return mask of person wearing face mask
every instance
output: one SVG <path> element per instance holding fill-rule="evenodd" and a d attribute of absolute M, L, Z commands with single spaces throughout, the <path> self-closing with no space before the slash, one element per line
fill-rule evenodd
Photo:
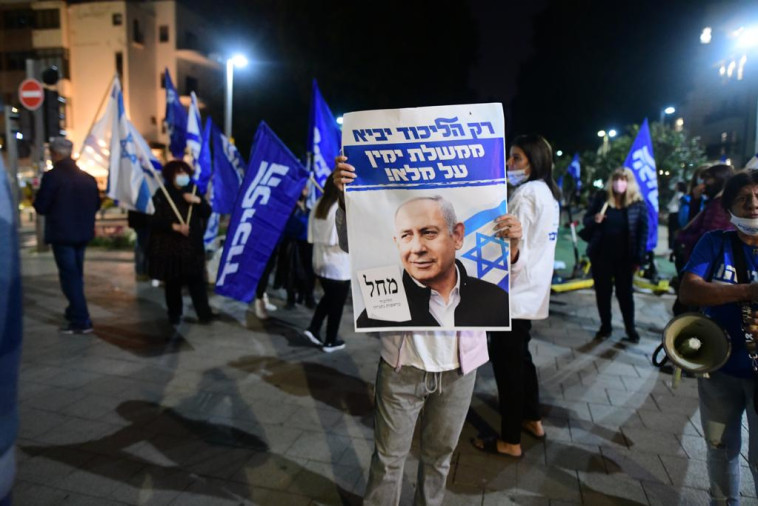
<path fill-rule="evenodd" d="M 522 237 L 519 243 L 519 255 L 511 265 L 510 306 L 513 329 L 509 332 L 490 332 L 488 336 L 488 349 L 497 385 L 501 422 L 500 437 L 476 437 L 471 442 L 476 448 L 505 456 L 517 458 L 522 457 L 521 434 L 523 430 L 538 440 L 546 438 L 539 410 L 539 393 L 536 370 L 529 348 L 531 321 L 548 318 L 550 290 L 559 222 L 559 206 L 560 192 L 552 177 L 553 161 L 552 148 L 544 137 L 534 134 L 517 136 L 513 142 L 507 162 L 507 179 L 512 188 L 508 204 L 509 212 L 518 218 L 522 226 Z M 501 216 L 496 222 L 496 232 L 508 229 L 500 224 Z"/>
<path fill-rule="evenodd" d="M 758 170 L 747 170 L 738 173 L 726 182 L 719 202 L 737 231 L 709 231 L 698 241 L 684 270 L 680 296 L 682 303 L 703 308 L 704 312 L 727 332 L 731 345 L 731 353 L 725 364 L 718 370 L 698 379 L 699 403 L 703 433 L 707 448 L 706 460 L 710 485 L 711 504 L 739 505 L 743 416 L 747 416 L 749 447 L 747 462 L 758 490 L 758 418 L 756 401 L 758 372 L 748 352 L 747 332 L 752 340 L 758 339 L 758 273 Z"/>
<path fill-rule="evenodd" d="M 169 321 L 173 326 L 180 323 L 183 310 L 182 295 L 182 286 L 187 285 L 200 323 L 209 323 L 216 315 L 211 311 L 206 290 L 205 257 L 203 238 L 207 221 L 211 213 L 211 207 L 197 192 L 195 185 L 191 182 L 192 168 L 182 160 L 172 160 L 163 167 L 162 172 L 168 196 L 161 191 L 156 192 L 153 198 L 155 213 L 150 217 L 151 234 L 148 269 L 151 278 L 163 281 L 165 285 L 165 297 Z M 177 212 L 182 217 L 183 223 L 178 219 Z"/>
<path fill-rule="evenodd" d="M 634 174 L 627 167 L 614 170 L 607 184 L 607 190 L 597 194 L 583 219 L 585 227 L 594 227 L 594 231 L 588 243 L 587 255 L 591 261 L 597 308 L 602 323 L 595 335 L 595 339 L 609 338 L 612 332 L 611 319 L 611 296 L 615 284 L 616 295 L 623 317 L 627 340 L 632 343 L 638 343 L 640 338 L 635 328 L 635 322 L 633 292 L 633 274 L 645 258 L 648 233 L 647 205 L 641 195 Z"/>

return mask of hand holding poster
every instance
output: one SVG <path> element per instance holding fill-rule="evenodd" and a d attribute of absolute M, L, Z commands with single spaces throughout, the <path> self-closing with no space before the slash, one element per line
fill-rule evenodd
<path fill-rule="evenodd" d="M 467 105 L 358 112 L 345 114 L 342 141 L 345 155 L 356 170 L 356 180 L 346 187 L 347 232 L 351 250 L 353 299 L 356 331 L 399 330 L 509 330 L 509 243 L 494 236 L 493 220 L 506 212 L 505 144 L 502 108 L 500 104 Z"/>

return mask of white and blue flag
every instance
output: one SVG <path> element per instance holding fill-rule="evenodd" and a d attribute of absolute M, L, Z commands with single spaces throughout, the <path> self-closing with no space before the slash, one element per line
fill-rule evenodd
<path fill-rule="evenodd" d="M 575 188 L 577 192 L 581 189 L 582 185 L 581 180 L 581 167 L 580 163 L 579 154 L 575 153 L 571 163 L 568 167 L 567 172 L 575 181 Z"/>
<path fill-rule="evenodd" d="M 170 141 L 169 150 L 174 157 L 179 159 L 183 158 L 186 142 L 187 113 L 180 101 L 178 93 L 174 86 L 167 68 L 165 68 L 164 79 L 166 94 L 166 104 L 165 119 Z"/>
<path fill-rule="evenodd" d="M 115 101 L 117 114 L 114 115 L 110 146 L 110 167 L 106 194 L 114 200 L 118 201 L 120 206 L 130 210 L 138 211 L 147 214 L 154 214 L 152 195 L 159 184 L 156 170 L 160 165 L 150 151 L 146 142 L 127 118 L 124 107 L 122 94 L 119 87 Z"/>
<path fill-rule="evenodd" d="M 318 88 L 317 82 L 314 78 L 312 89 L 312 98 L 309 122 L 307 149 L 311 156 L 310 170 L 316 183 L 322 188 L 331 172 L 335 157 L 339 154 L 341 142 L 341 131 L 329 107 Z M 309 180 L 307 204 L 309 208 L 313 207 L 322 193 L 313 181 Z"/>
<path fill-rule="evenodd" d="M 659 210 L 658 193 L 658 186 L 656 165 L 653 153 L 653 147 L 647 117 L 643 123 L 637 136 L 624 163 L 624 167 L 629 168 L 634 174 L 644 200 L 647 204 L 648 218 L 648 228 L 647 251 L 653 251 L 657 245 L 658 235 L 658 214 Z"/>
<path fill-rule="evenodd" d="M 191 102 L 187 119 L 187 126 L 186 130 L 187 146 L 194 171 L 193 178 L 198 187 L 198 191 L 201 195 L 205 195 L 207 190 L 207 184 L 210 179 L 210 167 L 201 165 L 200 159 L 200 155 L 202 147 L 201 118 L 198 106 L 197 97 L 193 90 L 191 93 Z"/>

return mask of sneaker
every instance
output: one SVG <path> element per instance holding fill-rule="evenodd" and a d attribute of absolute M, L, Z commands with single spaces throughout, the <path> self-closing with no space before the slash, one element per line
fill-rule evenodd
<path fill-rule="evenodd" d="M 334 339 L 336 340 L 330 343 L 325 343 L 322 347 L 322 351 L 329 353 L 339 350 L 344 349 L 346 345 L 343 340 L 338 339 Z"/>
<path fill-rule="evenodd" d="M 266 310 L 270 312 L 276 311 L 278 308 L 274 304 L 270 303 L 267 293 L 264 293 L 263 298 Z"/>
<path fill-rule="evenodd" d="M 90 324 L 86 326 L 80 326 L 69 323 L 65 326 L 59 329 L 59 333 L 69 335 L 78 334 L 88 334 L 93 332 L 93 326 Z"/>
<path fill-rule="evenodd" d="M 317 346 L 321 347 L 323 344 L 321 340 L 311 331 L 307 329 L 303 332 L 303 333 L 306 338 L 312 343 Z"/>
<path fill-rule="evenodd" d="M 254 304 L 254 312 L 257 318 L 261 320 L 268 320 L 269 316 L 265 303 L 263 299 L 255 299 Z"/>

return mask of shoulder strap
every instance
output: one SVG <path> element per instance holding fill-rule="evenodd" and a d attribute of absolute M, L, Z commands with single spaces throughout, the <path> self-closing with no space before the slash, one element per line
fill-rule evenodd
<path fill-rule="evenodd" d="M 722 232 L 722 235 L 720 243 L 719 252 L 712 260 L 710 264 L 704 280 L 708 282 L 711 282 L 718 262 L 723 260 L 726 236 L 724 238 L 725 232 Z"/>
<path fill-rule="evenodd" d="M 749 283 L 749 278 L 744 250 L 742 243 L 736 232 L 731 231 L 724 233 L 729 235 L 731 239 L 735 267 L 737 276 L 737 280 L 739 284 L 745 284 Z"/>

